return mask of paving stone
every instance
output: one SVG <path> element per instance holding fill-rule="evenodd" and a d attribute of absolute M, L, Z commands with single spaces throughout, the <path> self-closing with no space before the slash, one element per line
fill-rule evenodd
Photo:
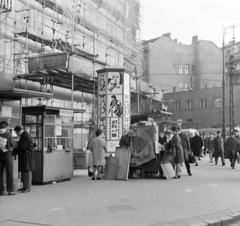
<path fill-rule="evenodd" d="M 229 214 L 230 217 L 233 217 L 233 222 L 235 222 L 240 221 L 240 212 L 237 212 Z"/>
<path fill-rule="evenodd" d="M 200 223 L 189 224 L 189 226 L 208 226 L 208 223 L 202 222 L 198 222 Z"/>
<path fill-rule="evenodd" d="M 205 220 L 204 222 L 205 222 L 210 226 L 221 226 L 221 220 L 219 219 L 213 219 L 209 220 Z"/>
<path fill-rule="evenodd" d="M 223 217 L 219 218 L 222 222 L 221 226 L 228 226 L 230 224 L 235 222 L 233 217 L 229 216 L 225 216 L 227 217 Z"/>

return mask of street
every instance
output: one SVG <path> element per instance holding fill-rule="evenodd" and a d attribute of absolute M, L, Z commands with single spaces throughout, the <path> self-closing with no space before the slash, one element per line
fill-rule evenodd
<path fill-rule="evenodd" d="M 184 164 L 182 168 L 181 179 L 176 179 L 166 180 L 157 178 L 137 179 L 131 179 L 127 181 L 93 181 L 87 175 L 87 170 L 76 170 L 75 175 L 71 181 L 64 182 L 46 185 L 34 185 L 30 193 L 19 193 L 15 196 L 9 196 L 5 195 L 0 197 L 0 226 L 24 226 L 37 225 L 60 226 L 133 226 L 131 225 L 146 226 L 176 225 L 178 226 L 201 222 L 208 219 L 213 219 L 223 217 L 235 212 L 240 211 L 240 194 L 239 190 L 240 178 L 240 164 L 236 164 L 236 170 L 231 169 L 228 159 L 225 166 L 210 164 L 208 158 L 204 158 L 199 162 L 199 166 L 191 165 L 193 177 L 188 175 Z"/>

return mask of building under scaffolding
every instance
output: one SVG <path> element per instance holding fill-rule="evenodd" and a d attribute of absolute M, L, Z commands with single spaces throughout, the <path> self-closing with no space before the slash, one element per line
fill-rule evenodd
<path fill-rule="evenodd" d="M 74 146 L 83 147 L 87 140 L 87 130 L 90 119 L 94 120 L 95 112 L 94 104 L 97 87 L 96 77 L 96 70 L 110 66 L 120 66 L 132 71 L 131 91 L 136 97 L 143 96 L 157 101 L 161 101 L 161 91 L 146 83 L 141 80 L 143 53 L 140 35 L 141 11 L 140 0 L 33 0 L 6 0 L 1 4 L 0 23 L 0 98 L 12 97 L 12 99 L 21 98 L 23 106 L 42 104 L 49 106 L 79 109 L 86 109 L 84 113 L 75 114 L 75 136 L 81 135 L 81 139 L 75 139 Z M 139 109 L 131 113 L 139 113 Z M 35 92 L 32 97 L 30 92 Z"/>

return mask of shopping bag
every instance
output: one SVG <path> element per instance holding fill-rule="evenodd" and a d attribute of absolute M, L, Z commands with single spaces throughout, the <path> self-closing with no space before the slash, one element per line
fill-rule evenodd
<path fill-rule="evenodd" d="M 175 172 L 171 163 L 161 163 L 161 167 L 163 171 L 165 176 L 167 179 L 171 179 L 175 176 Z"/>
<path fill-rule="evenodd" d="M 193 164 L 197 161 L 195 161 L 195 157 L 191 152 L 189 155 L 189 163 Z"/>

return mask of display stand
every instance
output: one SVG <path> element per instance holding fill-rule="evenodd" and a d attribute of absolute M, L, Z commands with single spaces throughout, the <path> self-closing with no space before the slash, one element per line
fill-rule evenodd
<path fill-rule="evenodd" d="M 22 125 L 27 132 L 29 132 L 36 146 L 34 153 L 35 159 L 35 170 L 33 171 L 33 175 L 32 180 L 34 184 L 41 184 L 50 183 L 53 181 L 69 180 L 73 175 L 73 127 L 74 129 L 73 120 L 73 116 L 74 112 L 82 113 L 82 110 L 68 109 L 58 108 L 41 105 L 37 106 L 23 107 L 22 110 L 23 118 L 22 116 L 23 121 Z"/>

